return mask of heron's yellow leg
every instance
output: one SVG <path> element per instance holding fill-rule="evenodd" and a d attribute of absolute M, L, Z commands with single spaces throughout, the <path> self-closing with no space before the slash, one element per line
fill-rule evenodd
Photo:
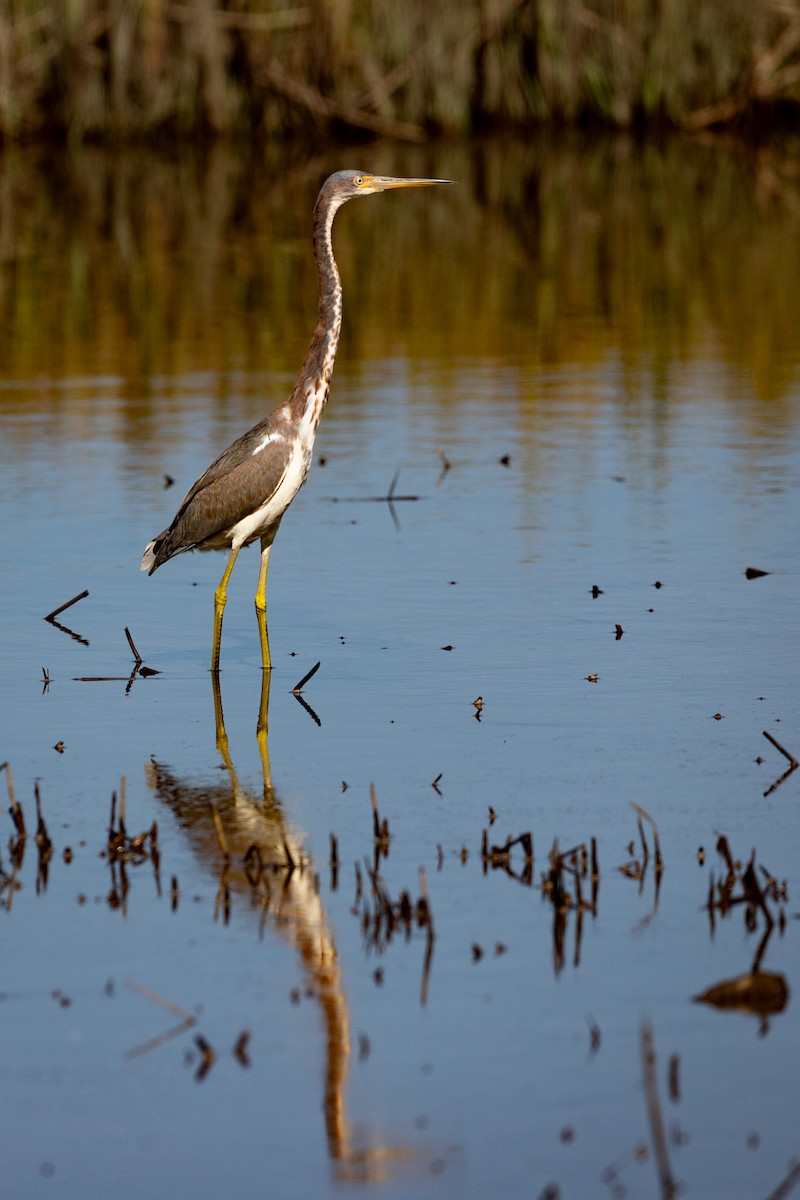
<path fill-rule="evenodd" d="M 233 549 L 219 585 L 215 592 L 214 603 L 214 630 L 213 637 L 211 671 L 217 673 L 219 669 L 221 636 L 224 610 L 227 598 L 227 587 L 238 553 L 238 549 Z"/>
<path fill-rule="evenodd" d="M 261 693 L 257 727 L 257 740 L 261 759 L 264 785 L 264 799 L 266 804 L 271 798 L 273 789 L 268 747 L 268 716 L 271 670 L 265 669 L 262 673 Z"/>
<path fill-rule="evenodd" d="M 261 560 L 258 584 L 255 600 L 255 605 L 259 629 L 263 671 L 271 672 L 271 660 L 269 646 L 266 615 L 266 586 L 268 565 L 271 545 L 264 546 L 262 541 Z"/>

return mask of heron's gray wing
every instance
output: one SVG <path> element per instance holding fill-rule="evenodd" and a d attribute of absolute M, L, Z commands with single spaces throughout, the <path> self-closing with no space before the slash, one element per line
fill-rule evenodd
<path fill-rule="evenodd" d="M 271 469 L 269 451 L 275 447 L 277 463 L 281 458 L 280 448 L 289 445 L 291 438 L 291 428 L 286 408 L 281 404 L 268 416 L 229 445 L 195 482 L 182 502 L 181 509 L 188 505 L 195 495 L 220 479 L 224 479 L 239 469 L 245 467 L 255 459 L 260 461 L 262 470 L 268 475 Z M 266 492 L 267 496 L 271 494 L 271 489 Z"/>
<path fill-rule="evenodd" d="M 258 440 L 247 452 L 235 443 L 208 469 L 192 488 L 170 528 L 170 534 L 176 536 L 185 546 L 196 546 L 224 530 L 228 529 L 263 506 L 280 486 L 292 458 L 292 445 L 285 438 L 276 436 L 259 448 Z"/>

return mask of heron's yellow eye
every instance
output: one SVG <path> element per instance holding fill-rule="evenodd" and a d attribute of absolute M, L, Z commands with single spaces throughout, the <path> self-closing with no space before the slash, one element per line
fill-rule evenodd
<path fill-rule="evenodd" d="M 362 176 L 356 176 L 354 179 L 354 185 L 358 187 L 363 185 L 364 181 Z"/>

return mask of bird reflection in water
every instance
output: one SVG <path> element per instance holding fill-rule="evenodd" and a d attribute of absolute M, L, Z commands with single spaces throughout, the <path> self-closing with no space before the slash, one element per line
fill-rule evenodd
<path fill-rule="evenodd" d="M 419 1151 L 411 1147 L 391 1147 L 350 1124 L 346 1110 L 346 1086 L 352 1050 L 349 1007 L 337 954 L 334 933 L 321 898 L 314 865 L 302 845 L 302 835 L 286 820 L 272 782 L 268 743 L 268 715 L 271 672 L 262 673 L 257 735 L 262 768 L 261 794 L 241 783 L 232 760 L 224 720 L 219 673 L 212 672 L 216 743 L 227 773 L 226 781 L 211 785 L 176 776 L 169 768 L 153 760 L 148 768 L 148 781 L 162 801 L 169 806 L 187 836 L 196 857 L 211 875 L 220 875 L 216 909 L 230 919 L 231 897 L 242 896 L 259 912 L 259 931 L 271 928 L 298 950 L 306 983 L 304 990 L 318 1002 L 324 1027 L 324 1111 L 328 1150 L 339 1182 L 381 1182 L 417 1159 Z"/>

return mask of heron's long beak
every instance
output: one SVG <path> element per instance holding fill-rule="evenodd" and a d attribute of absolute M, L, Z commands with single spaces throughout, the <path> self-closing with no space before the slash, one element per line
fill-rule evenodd
<path fill-rule="evenodd" d="M 365 176 L 363 185 L 366 190 L 382 191 L 391 189 L 430 186 L 442 184 L 450 184 L 454 182 L 446 179 L 416 178 L 386 177 L 376 176 Z"/>

